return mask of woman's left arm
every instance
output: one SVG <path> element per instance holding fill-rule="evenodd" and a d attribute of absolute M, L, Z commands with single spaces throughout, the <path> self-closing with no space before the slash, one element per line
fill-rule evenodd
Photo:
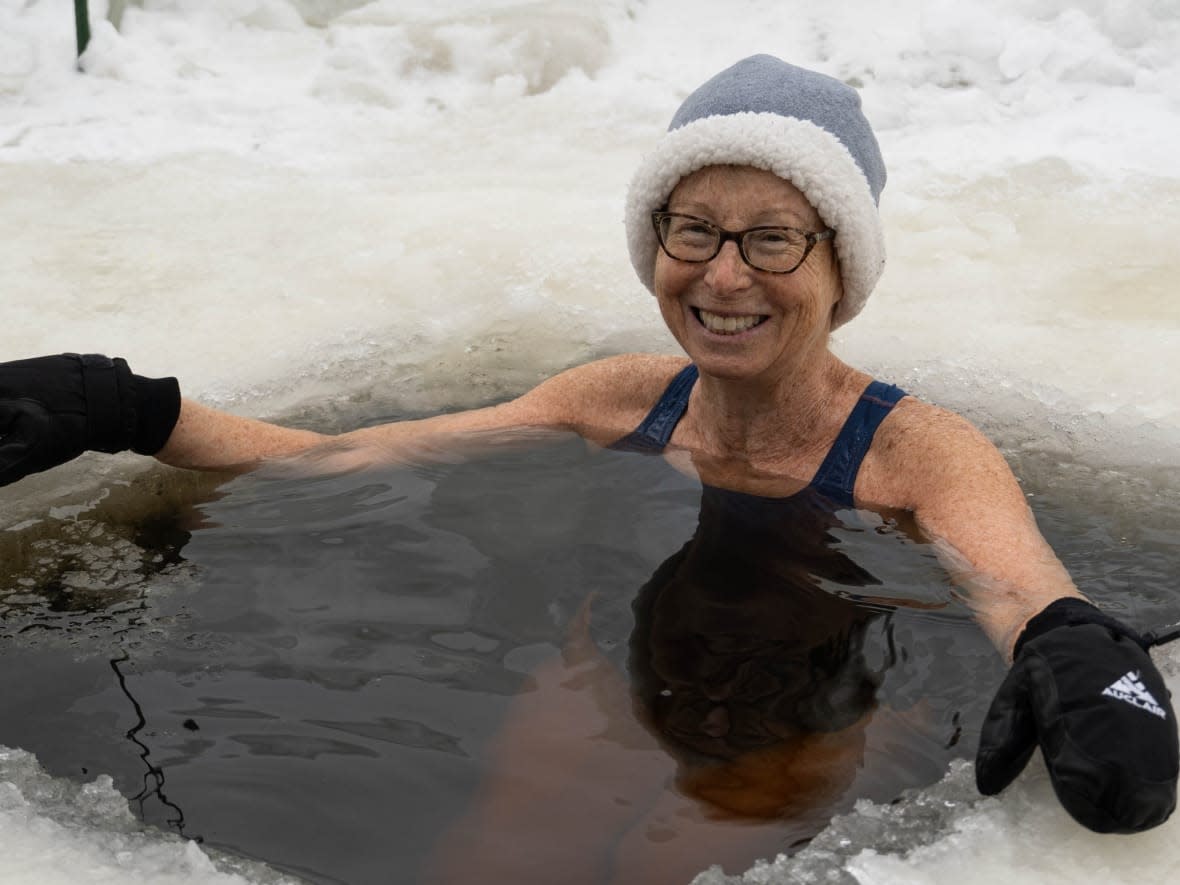
<path fill-rule="evenodd" d="M 1148 653 L 1148 643 L 1136 631 L 1085 601 L 1038 529 L 1024 495 L 999 451 L 962 417 L 914 401 L 902 402 L 886 424 L 867 481 L 870 492 L 879 489 L 895 505 L 912 510 L 922 530 L 931 538 L 982 627 L 1012 665 L 983 722 L 976 765 L 976 783 L 983 794 L 999 793 L 1019 775 L 1039 744 L 1061 805 L 1079 822 L 1097 832 L 1135 833 L 1162 824 L 1174 810 L 1180 763 L 1180 744 L 1168 689 Z"/>
<path fill-rule="evenodd" d="M 958 585 L 982 628 L 1007 660 L 1011 661 L 1015 642 L 1029 620 L 1057 598 L 1083 598 L 1065 567 L 1041 534 L 1022 489 L 999 450 L 965 419 L 951 412 L 911 400 L 904 400 L 882 431 L 883 458 L 872 466 L 887 477 L 884 486 L 889 500 L 880 502 L 910 511 Z"/>

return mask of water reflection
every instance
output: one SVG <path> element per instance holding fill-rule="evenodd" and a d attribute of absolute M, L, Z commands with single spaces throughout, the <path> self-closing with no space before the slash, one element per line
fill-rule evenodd
<path fill-rule="evenodd" d="M 873 597 L 883 583 L 844 551 L 834 531 L 845 525 L 826 499 L 808 490 L 788 498 L 769 499 L 706 487 L 702 493 L 699 525 L 692 539 L 660 566 L 636 596 L 628 666 L 637 715 L 678 763 L 677 784 L 682 791 L 734 816 L 776 817 L 840 798 L 864 763 L 865 731 L 879 704 L 878 691 L 897 658 L 892 615 L 898 604 L 938 609 L 944 602 Z"/>
<path fill-rule="evenodd" d="M 130 660 L 130 655 L 124 651 L 121 656 L 110 661 L 110 665 L 115 674 L 120 689 L 132 706 L 136 722 L 124 735 L 135 747 L 144 764 L 143 787 L 140 792 L 130 798 L 131 802 L 136 803 L 141 818 L 145 818 L 146 806 L 153 800 L 158 801 L 167 811 L 166 826 L 180 835 L 200 843 L 203 837 L 185 833 L 186 824 L 184 812 L 176 803 L 170 800 L 165 792 L 166 776 L 163 768 L 152 761 L 152 749 L 139 737 L 147 725 L 143 709 L 130 690 L 121 666 Z M 186 720 L 185 727 L 195 730 L 199 727 L 191 720 Z"/>
<path fill-rule="evenodd" d="M 478 799 L 440 844 L 426 881 L 466 882 L 480 870 L 496 881 L 541 882 L 555 862 L 579 869 L 577 881 L 618 883 L 687 880 L 713 862 L 737 871 L 759 858 L 797 849 L 858 796 L 892 799 L 904 789 L 936 781 L 955 754 L 963 689 L 944 693 L 932 706 L 926 699 L 936 663 L 959 675 L 977 665 L 979 646 L 969 644 L 955 662 L 956 633 L 976 632 L 962 609 L 954 611 L 935 559 L 875 515 L 835 510 L 827 500 L 810 491 L 777 500 L 698 486 L 697 521 L 690 540 L 658 566 L 636 593 L 593 592 L 573 622 L 560 655 L 537 663 L 489 746 Z M 625 635 L 618 636 L 620 604 L 634 615 Z M 502 846 L 528 844 L 528 858 Z M 622 639 L 622 661 L 608 640 Z"/>
<path fill-rule="evenodd" d="M 724 759 L 809 732 L 833 732 L 849 727 L 875 708 L 875 694 L 893 654 L 880 666 L 868 666 L 863 645 L 870 625 L 888 618 L 880 612 L 822 588 L 822 579 L 851 589 L 881 583 L 837 549 L 829 529 L 836 517 L 812 494 L 779 500 L 763 499 L 708 488 L 703 495 L 700 528 L 692 540 L 663 564 L 637 597 L 630 670 L 647 719 L 675 752 Z"/>

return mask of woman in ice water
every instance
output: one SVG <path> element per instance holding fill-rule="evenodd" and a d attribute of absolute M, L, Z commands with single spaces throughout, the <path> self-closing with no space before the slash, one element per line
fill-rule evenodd
<path fill-rule="evenodd" d="M 1154 642 L 1087 603 L 1043 538 L 1014 478 L 999 451 L 963 418 L 911 396 L 844 363 L 828 349 L 829 334 L 861 311 L 884 267 L 883 235 L 876 205 L 885 182 L 883 161 L 854 89 L 830 77 L 758 55 L 723 71 L 691 94 L 634 177 L 627 200 L 626 229 L 632 262 L 686 356 L 619 355 L 565 371 L 518 398 L 493 407 L 373 427 L 333 437 L 224 414 L 180 397 L 175 380 L 137 377 L 118 358 L 66 355 L 0 363 L 0 483 L 52 467 L 87 451 L 134 450 L 175 466 L 200 470 L 248 469 L 265 461 L 304 454 L 332 469 L 409 458 L 426 442 L 508 429 L 545 428 L 573 431 L 601 445 L 659 454 L 712 489 L 761 501 L 800 501 L 829 512 L 851 507 L 907 512 L 938 550 L 983 629 L 1012 666 L 983 725 L 976 770 L 979 789 L 988 795 L 1006 788 L 1039 744 L 1061 802 L 1078 821 L 1097 832 L 1132 832 L 1158 825 L 1174 810 L 1178 737 L 1167 690 L 1146 649 Z M 811 723 L 819 735 L 855 726 L 835 720 Z M 733 724 L 718 713 L 713 728 L 719 733 Z M 648 706 L 658 706 L 667 689 L 656 688 Z"/>

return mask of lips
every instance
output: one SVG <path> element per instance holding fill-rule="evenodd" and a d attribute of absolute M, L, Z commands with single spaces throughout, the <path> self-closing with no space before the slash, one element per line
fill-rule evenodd
<path fill-rule="evenodd" d="M 693 308 L 693 313 L 701 323 L 709 332 L 720 335 L 736 335 L 758 326 L 768 318 L 766 315 L 723 315 L 699 308 Z"/>

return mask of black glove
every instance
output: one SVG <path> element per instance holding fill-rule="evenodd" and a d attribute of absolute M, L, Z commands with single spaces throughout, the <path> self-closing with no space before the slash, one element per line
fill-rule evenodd
<path fill-rule="evenodd" d="M 67 354 L 0 363 L 0 485 L 11 483 L 31 473 L 43 471 L 66 462 L 89 450 L 112 453 L 130 449 L 141 454 L 154 454 L 163 447 L 178 419 L 180 407 L 179 386 L 174 378 L 150 379 L 132 374 L 124 360 L 95 355 Z"/>
<path fill-rule="evenodd" d="M 1017 642 L 1014 663 L 995 698 L 983 725 L 976 765 L 977 786 L 982 794 L 991 795 L 1003 790 L 1023 769 L 1039 742 L 1059 802 L 1077 821 L 1095 832 L 1131 833 L 1145 830 L 1164 822 L 1175 808 L 1180 751 L 1174 714 L 1164 681 L 1146 651 L 1147 642 L 1132 630 L 1081 599 L 1058 599 L 1031 620 Z"/>

